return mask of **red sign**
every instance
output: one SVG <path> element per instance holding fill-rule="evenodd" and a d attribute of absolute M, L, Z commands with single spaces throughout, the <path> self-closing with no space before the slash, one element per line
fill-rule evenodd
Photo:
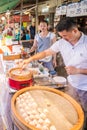
<path fill-rule="evenodd" d="M 10 22 L 20 22 L 20 17 L 20 15 L 15 15 L 13 16 L 12 17 L 12 18 Z M 30 20 L 29 15 L 24 15 L 22 16 L 21 17 L 22 17 L 21 20 L 23 22 L 31 22 L 31 18 Z"/>

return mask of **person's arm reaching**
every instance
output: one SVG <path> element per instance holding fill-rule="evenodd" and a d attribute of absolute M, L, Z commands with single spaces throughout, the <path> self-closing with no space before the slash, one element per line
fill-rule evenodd
<path fill-rule="evenodd" d="M 48 49 L 44 51 L 36 54 L 25 60 L 23 60 L 22 64 L 22 68 L 25 68 L 27 64 L 33 61 L 45 58 L 47 56 L 53 55 L 55 53 L 50 49 Z"/>

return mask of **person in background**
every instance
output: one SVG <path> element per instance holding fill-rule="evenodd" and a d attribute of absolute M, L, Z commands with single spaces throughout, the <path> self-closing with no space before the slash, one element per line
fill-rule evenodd
<path fill-rule="evenodd" d="M 48 31 L 48 22 L 44 20 L 42 21 L 41 21 L 39 25 L 39 30 L 40 28 L 41 32 L 35 35 L 34 43 L 30 51 L 31 52 L 35 51 L 35 49 L 37 53 L 40 52 L 41 52 L 49 48 L 56 40 L 55 34 L 51 32 Z M 41 62 L 42 62 L 45 67 L 48 68 L 48 69 L 50 73 L 50 74 L 55 75 L 56 73 L 55 69 L 54 71 L 53 62 L 55 66 L 56 62 L 56 56 L 57 55 L 53 56 L 53 60 L 52 57 L 52 56 L 44 58 L 44 59 L 38 61 Z"/>
<path fill-rule="evenodd" d="M 61 38 L 58 33 L 56 29 L 56 28 L 55 26 L 53 32 L 55 33 L 57 41 L 58 40 Z"/>
<path fill-rule="evenodd" d="M 0 48 L 2 44 L 3 35 L 2 34 L 2 28 L 0 28 Z"/>
<path fill-rule="evenodd" d="M 3 36 L 5 37 L 9 36 L 12 37 L 13 35 L 13 29 L 10 27 L 7 28 L 7 26 L 3 32 Z"/>
<path fill-rule="evenodd" d="M 32 22 L 32 24 L 29 28 L 30 34 L 30 38 L 33 39 L 34 39 L 35 35 L 35 22 Z"/>
<path fill-rule="evenodd" d="M 53 27 L 50 25 L 48 25 L 48 30 L 49 32 L 53 32 Z"/>
<path fill-rule="evenodd" d="M 4 39 L 3 38 L 2 33 L 2 28 L 0 28 L 0 40 Z"/>
<path fill-rule="evenodd" d="M 30 40 L 30 34 L 29 30 L 26 30 L 26 40 Z"/>
<path fill-rule="evenodd" d="M 44 57 L 52 55 L 60 51 L 61 54 L 63 58 L 65 64 L 65 68 L 68 75 L 67 80 L 68 78 L 69 87 L 67 91 L 67 93 L 71 95 L 76 100 L 80 103 L 83 109 L 85 117 L 84 128 L 84 130 L 87 130 L 87 35 L 85 35 L 81 32 L 78 29 L 77 24 L 73 18 L 65 17 L 67 18 L 62 18 L 59 22 L 56 27 L 59 34 L 62 38 L 54 43 L 50 48 L 33 56 L 28 59 L 23 61 L 21 65 L 22 65 L 22 69 L 23 68 L 29 63 L 32 61 L 44 58 Z"/>
<path fill-rule="evenodd" d="M 15 38 L 18 42 L 20 39 L 20 29 L 15 29 Z"/>
<path fill-rule="evenodd" d="M 21 39 L 22 40 L 26 40 L 26 34 L 25 30 L 22 30 Z"/>

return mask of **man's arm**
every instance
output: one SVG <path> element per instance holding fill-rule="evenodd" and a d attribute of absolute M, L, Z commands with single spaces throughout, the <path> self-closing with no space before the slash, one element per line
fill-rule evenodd
<path fill-rule="evenodd" d="M 87 69 L 79 68 L 77 68 L 72 66 L 68 66 L 64 68 L 66 69 L 66 70 L 69 75 L 82 74 L 83 74 L 87 75 Z"/>
<path fill-rule="evenodd" d="M 27 59 L 23 61 L 22 66 L 22 68 L 25 68 L 26 65 L 31 62 L 37 60 L 45 58 L 47 56 L 53 55 L 55 52 L 54 52 L 50 49 L 48 49 L 44 51 L 36 54 Z"/>
<path fill-rule="evenodd" d="M 87 69 L 80 69 L 82 68 L 78 69 L 79 74 L 83 74 L 87 75 Z"/>

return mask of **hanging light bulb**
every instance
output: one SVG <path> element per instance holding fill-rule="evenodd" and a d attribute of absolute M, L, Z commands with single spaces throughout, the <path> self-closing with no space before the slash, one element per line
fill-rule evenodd
<path fill-rule="evenodd" d="M 3 20 L 4 22 L 5 18 L 4 15 L 3 17 L 2 15 L 1 20 Z"/>
<path fill-rule="evenodd" d="M 49 6 L 51 5 L 47 4 L 47 8 L 51 7 Z"/>
<path fill-rule="evenodd" d="M 7 9 L 6 16 L 9 16 L 10 15 L 10 11 L 8 10 Z"/>

